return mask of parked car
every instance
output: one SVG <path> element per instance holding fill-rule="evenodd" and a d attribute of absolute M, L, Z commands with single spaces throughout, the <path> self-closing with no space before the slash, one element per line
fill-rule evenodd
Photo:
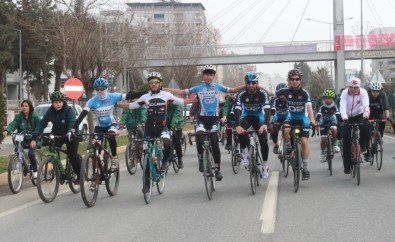
<path fill-rule="evenodd" d="M 42 118 L 47 111 L 51 104 L 39 104 L 41 105 L 37 105 L 34 109 L 34 111 L 42 120 Z M 80 124 L 79 127 L 80 134 L 86 134 L 88 131 L 88 122 L 87 117 L 85 117 Z M 81 106 L 76 104 L 74 109 L 76 114 L 76 119 L 82 111 L 83 110 Z M 49 122 L 47 126 L 44 130 L 43 133 L 51 133 L 52 129 L 52 125 L 53 126 L 51 122 Z M 73 107 L 73 104 L 69 104 L 71 103 L 67 104 L 72 107 Z"/>

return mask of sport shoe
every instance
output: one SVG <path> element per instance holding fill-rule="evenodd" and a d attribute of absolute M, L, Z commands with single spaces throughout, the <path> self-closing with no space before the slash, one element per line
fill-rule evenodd
<path fill-rule="evenodd" d="M 273 149 L 273 153 L 275 154 L 279 154 L 278 153 L 279 146 L 278 145 L 274 145 Z"/>
<path fill-rule="evenodd" d="M 321 163 L 327 162 L 326 161 L 326 151 L 322 150 L 321 149 L 320 158 Z"/>
<path fill-rule="evenodd" d="M 334 145 L 333 148 L 335 153 L 339 153 L 340 151 L 340 147 L 338 145 Z"/>
<path fill-rule="evenodd" d="M 364 154 L 364 160 L 365 162 L 369 162 L 369 160 L 370 156 L 368 154 Z"/>
<path fill-rule="evenodd" d="M 265 166 L 263 167 L 262 168 L 262 178 L 264 179 L 268 179 L 269 175 L 269 166 Z"/>
<path fill-rule="evenodd" d="M 37 177 L 37 171 L 33 172 L 33 179 L 36 179 Z"/>
<path fill-rule="evenodd" d="M 347 175 L 351 173 L 351 170 L 349 169 L 344 168 L 344 174 L 348 174 Z"/>
<path fill-rule="evenodd" d="M 180 169 L 184 168 L 183 161 L 182 159 L 178 159 L 178 168 Z"/>
<path fill-rule="evenodd" d="M 303 178 L 304 180 L 308 180 L 310 177 L 310 173 L 307 168 L 303 168 L 303 173 L 302 171 Z"/>
<path fill-rule="evenodd" d="M 96 186 L 95 181 L 92 181 L 90 185 L 90 191 L 95 191 L 96 190 Z"/>
<path fill-rule="evenodd" d="M 164 171 L 168 169 L 169 167 L 169 162 L 167 161 L 162 161 L 161 168 L 160 167 L 161 171 Z"/>
<path fill-rule="evenodd" d="M 115 170 L 117 169 L 118 165 L 118 156 L 114 156 L 111 161 L 111 167 L 110 169 L 114 171 Z"/>
<path fill-rule="evenodd" d="M 367 150 L 366 147 L 362 147 L 361 150 L 362 155 L 363 154 L 367 154 Z"/>
<path fill-rule="evenodd" d="M 198 159 L 199 165 L 199 172 L 203 172 L 203 159 Z"/>
<path fill-rule="evenodd" d="M 232 144 L 231 143 L 227 143 L 225 146 L 226 151 L 227 150 L 231 150 L 232 148 Z"/>
<path fill-rule="evenodd" d="M 216 181 L 221 181 L 223 177 L 220 171 L 216 168 L 215 171 L 215 175 Z"/>

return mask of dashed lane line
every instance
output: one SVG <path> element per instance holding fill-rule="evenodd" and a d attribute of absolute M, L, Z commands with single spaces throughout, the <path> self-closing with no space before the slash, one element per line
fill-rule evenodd
<path fill-rule="evenodd" d="M 260 219 L 262 221 L 261 228 L 261 233 L 263 234 L 267 234 L 274 233 L 276 220 L 277 199 L 278 197 L 278 188 L 279 172 L 277 171 L 272 171 L 270 179 L 267 188 L 264 201 L 261 212 Z"/>

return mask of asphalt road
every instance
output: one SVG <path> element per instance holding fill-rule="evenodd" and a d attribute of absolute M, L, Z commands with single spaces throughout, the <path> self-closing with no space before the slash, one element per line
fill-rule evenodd
<path fill-rule="evenodd" d="M 270 153 L 269 160 L 271 175 L 269 179 L 262 181 L 256 195 L 251 194 L 248 171 L 242 169 L 238 175 L 233 174 L 230 164 L 230 155 L 222 148 L 222 170 L 224 177 L 223 181 L 217 183 L 216 190 L 211 201 L 207 199 L 202 176 L 198 171 L 195 146 L 189 146 L 185 158 L 185 168 L 176 174 L 170 169 L 166 182 L 165 192 L 160 196 L 154 189 L 150 204 L 146 205 L 141 191 L 142 183 L 142 173 L 140 168 L 132 177 L 123 167 L 118 194 L 112 198 L 107 194 L 105 186 L 101 186 L 98 199 L 94 207 L 88 208 L 84 205 L 80 194 L 72 194 L 67 186 L 61 186 L 61 190 L 54 202 L 47 204 L 41 201 L 35 188 L 26 179 L 21 193 L 13 195 L 6 184 L 0 185 L 0 229 L 3 241 L 74 241 L 238 241 L 393 241 L 395 234 L 394 228 L 395 173 L 395 163 L 392 159 L 395 140 L 391 138 L 384 138 L 384 150 L 383 169 L 379 171 L 364 162 L 361 168 L 361 185 L 357 187 L 355 179 L 343 174 L 342 161 L 338 154 L 335 159 L 333 177 L 329 176 L 326 164 L 319 163 L 319 137 L 310 138 L 312 151 L 310 164 L 311 180 L 301 182 L 298 194 L 293 192 L 292 171 L 289 178 L 284 178 L 277 158 Z"/>

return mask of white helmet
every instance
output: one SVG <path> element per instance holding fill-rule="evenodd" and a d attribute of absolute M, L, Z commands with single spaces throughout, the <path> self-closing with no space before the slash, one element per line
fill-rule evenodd
<path fill-rule="evenodd" d="M 348 86 L 353 87 L 360 87 L 361 85 L 361 80 L 359 78 L 355 77 L 351 77 L 348 81 Z"/>
<path fill-rule="evenodd" d="M 370 90 L 374 90 L 379 91 L 382 89 L 382 84 L 380 82 L 376 81 L 371 81 L 369 86 Z"/>
<path fill-rule="evenodd" d="M 208 73 L 216 74 L 216 67 L 212 65 L 206 65 L 202 68 L 202 72 L 203 74 Z"/>

